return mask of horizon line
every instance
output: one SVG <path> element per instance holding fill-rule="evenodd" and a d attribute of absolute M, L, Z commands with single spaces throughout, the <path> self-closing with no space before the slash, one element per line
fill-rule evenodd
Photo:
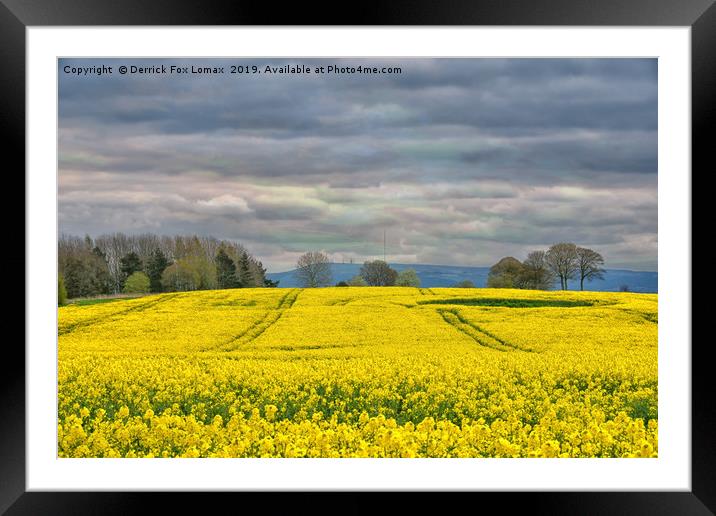
<path fill-rule="evenodd" d="M 387 265 L 415 266 L 451 267 L 456 268 L 483 268 L 488 269 L 492 267 L 487 265 L 453 265 L 443 264 L 421 263 L 404 263 L 386 261 Z M 658 274 L 658 270 L 643 270 L 616 267 L 612 268 L 605 268 L 605 271 L 615 271 L 638 272 Z M 357 265 L 361 266 L 366 261 L 376 261 L 374 260 L 366 260 L 363 262 L 345 263 L 341 262 L 329 262 L 330 265 Z M 268 272 L 265 274 L 280 274 L 294 271 L 298 269 L 295 267 L 291 269 L 274 272 Z"/>

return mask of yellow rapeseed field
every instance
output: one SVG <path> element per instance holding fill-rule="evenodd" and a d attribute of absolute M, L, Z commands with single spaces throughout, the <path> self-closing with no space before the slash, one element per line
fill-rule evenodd
<path fill-rule="evenodd" d="M 479 289 L 337 287 L 320 289 L 241 289 L 163 294 L 101 304 L 58 308 L 58 455 L 62 457 L 657 457 L 657 329 L 657 294 L 567 292 Z"/>

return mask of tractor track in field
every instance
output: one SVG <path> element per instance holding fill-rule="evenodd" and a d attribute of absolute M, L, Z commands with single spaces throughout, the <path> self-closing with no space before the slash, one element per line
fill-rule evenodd
<path fill-rule="evenodd" d="M 350 303 L 356 300 L 355 298 L 348 298 L 346 299 L 341 299 L 331 303 L 325 306 L 345 306 Z"/>
<path fill-rule="evenodd" d="M 430 288 L 419 288 L 419 293 L 424 296 L 436 296 L 437 294 Z"/>
<path fill-rule="evenodd" d="M 438 312 L 446 323 L 469 337 L 481 346 L 503 352 L 521 351 L 522 352 L 535 352 L 534 350 L 520 347 L 509 342 L 480 327 L 461 316 L 458 311 L 446 310 L 438 310 Z"/>
<path fill-rule="evenodd" d="M 279 301 L 276 308 L 267 312 L 257 321 L 245 330 L 227 341 L 216 346 L 206 348 L 201 351 L 220 351 L 227 352 L 235 350 L 244 345 L 253 341 L 259 337 L 275 324 L 284 314 L 288 310 L 294 305 L 301 291 L 300 289 L 292 289 L 283 296 Z"/>
<path fill-rule="evenodd" d="M 433 295 L 431 296 L 436 296 L 437 294 L 430 288 L 419 288 L 419 293 L 424 296 Z"/>
<path fill-rule="evenodd" d="M 647 321 L 658 325 L 658 314 L 644 313 L 640 315 Z"/>
<path fill-rule="evenodd" d="M 91 326 L 111 319 L 115 317 L 125 315 L 134 312 L 140 312 L 176 298 L 182 294 L 167 294 L 157 299 L 153 299 L 149 301 L 99 317 L 84 320 L 58 329 L 58 336 L 67 334 L 79 329 Z"/>
<path fill-rule="evenodd" d="M 278 310 L 282 310 L 291 308 L 296 301 L 298 296 L 300 293 L 300 289 L 293 289 L 285 294 L 280 300 L 277 307 Z"/>
<path fill-rule="evenodd" d="M 237 349 L 241 346 L 254 340 L 266 331 L 278 321 L 283 314 L 284 310 L 271 310 L 255 323 L 239 334 L 233 337 L 228 341 L 216 347 L 206 349 L 203 351 L 222 351 L 227 352 Z"/>
<path fill-rule="evenodd" d="M 620 308 L 620 312 L 621 311 L 627 314 L 639 317 L 648 322 L 658 325 L 658 313 L 642 312 L 644 311 L 637 310 Z"/>

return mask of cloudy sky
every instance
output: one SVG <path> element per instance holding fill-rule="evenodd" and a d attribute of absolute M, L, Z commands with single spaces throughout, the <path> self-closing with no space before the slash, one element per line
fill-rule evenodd
<path fill-rule="evenodd" d="M 291 269 L 298 256 L 308 250 L 324 250 L 335 262 L 383 258 L 383 230 L 387 235 L 387 257 L 389 262 L 489 266 L 507 254 L 523 259 L 528 251 L 568 240 L 603 253 L 607 267 L 657 271 L 657 62 L 651 59 L 420 59 L 182 60 L 59 60 L 59 223 L 61 233 L 97 235 L 108 232 L 212 235 L 241 242 L 273 272 Z M 228 74 L 230 65 L 280 66 L 288 63 L 315 66 L 399 66 L 400 74 Z M 225 66 L 225 75 L 172 74 L 117 75 L 120 65 Z M 114 74 L 78 76 L 64 73 L 64 66 L 96 66 L 113 65 Z"/>

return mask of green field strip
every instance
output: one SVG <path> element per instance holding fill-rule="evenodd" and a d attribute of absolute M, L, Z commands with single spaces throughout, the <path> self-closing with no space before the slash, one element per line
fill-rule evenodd
<path fill-rule="evenodd" d="M 479 306 L 499 308 L 546 308 L 550 307 L 554 308 L 585 307 L 594 306 L 594 302 L 579 300 L 558 300 L 536 299 L 487 298 L 475 297 L 473 298 L 454 298 L 418 301 L 419 304 L 432 305 L 452 305 Z"/>

